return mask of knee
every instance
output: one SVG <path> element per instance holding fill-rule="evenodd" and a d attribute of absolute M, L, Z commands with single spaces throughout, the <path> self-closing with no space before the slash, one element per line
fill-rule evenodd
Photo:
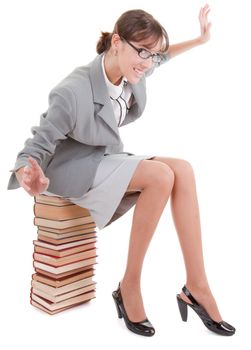
<path fill-rule="evenodd" d="M 161 162 L 156 162 L 155 170 L 153 179 L 155 186 L 161 187 L 160 188 L 163 193 L 169 192 L 172 190 L 174 183 L 175 179 L 175 175 L 174 172 L 168 165 Z"/>
<path fill-rule="evenodd" d="M 194 173 L 192 165 L 187 161 L 182 159 L 179 159 L 176 166 L 175 171 L 175 175 L 184 179 L 188 179 L 192 177 L 194 177 Z"/>

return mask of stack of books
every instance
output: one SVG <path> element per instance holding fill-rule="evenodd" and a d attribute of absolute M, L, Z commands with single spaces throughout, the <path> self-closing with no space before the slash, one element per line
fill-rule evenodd
<path fill-rule="evenodd" d="M 50 314 L 54 314 L 89 301 L 95 297 L 95 287 L 96 283 L 93 279 L 97 255 L 95 245 L 97 237 L 95 229 L 95 224 L 88 210 L 72 203 L 62 198 L 54 196 L 41 195 L 34 196 L 34 223 L 37 227 L 37 240 L 32 241 L 34 245 L 33 262 L 35 272 L 32 276 L 30 299 L 31 304 Z"/>

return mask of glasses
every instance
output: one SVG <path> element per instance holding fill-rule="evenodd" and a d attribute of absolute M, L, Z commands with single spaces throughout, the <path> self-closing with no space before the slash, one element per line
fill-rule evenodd
<path fill-rule="evenodd" d="M 159 63 L 163 60 L 162 59 L 160 55 L 161 54 L 153 54 L 147 50 L 142 48 L 138 48 L 136 47 L 131 43 L 127 40 L 123 38 L 121 39 L 125 40 L 134 50 L 136 50 L 139 56 L 140 57 L 144 59 L 152 58 L 152 62 L 155 63 Z"/>

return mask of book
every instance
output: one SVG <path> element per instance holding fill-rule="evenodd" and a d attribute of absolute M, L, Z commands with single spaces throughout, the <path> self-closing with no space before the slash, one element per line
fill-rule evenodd
<path fill-rule="evenodd" d="M 53 287 L 37 281 L 32 280 L 31 282 L 31 286 L 35 289 L 37 289 L 53 296 L 57 296 L 66 293 L 92 285 L 93 286 L 97 283 L 92 280 L 92 277 L 90 277 L 65 285 L 66 286 L 57 287 Z"/>
<path fill-rule="evenodd" d="M 59 221 L 55 220 L 47 219 L 42 218 L 34 217 L 34 225 L 37 226 L 44 226 L 54 228 L 61 228 L 61 229 L 79 225 L 93 222 L 93 220 L 91 216 L 86 216 L 82 217 L 73 219 Z"/>
<path fill-rule="evenodd" d="M 61 287 L 72 283 L 83 279 L 87 279 L 89 277 L 93 277 L 94 275 L 94 270 L 95 269 L 91 268 L 83 272 L 79 272 L 72 275 L 55 279 L 41 274 L 37 273 L 32 274 L 32 280 L 54 287 Z"/>
<path fill-rule="evenodd" d="M 71 255 L 63 257 L 56 257 L 39 253 L 33 253 L 33 257 L 35 261 L 37 261 L 45 263 L 50 265 L 56 267 L 75 262 L 85 259 L 97 256 L 96 253 L 96 249 L 92 249 L 86 251 Z"/>
<path fill-rule="evenodd" d="M 33 210 L 36 217 L 55 220 L 65 220 L 77 218 L 86 216 L 90 216 L 90 212 L 86 209 L 74 204 L 71 204 L 63 206 L 55 206 L 47 204 L 38 203 L 34 203 Z"/>
<path fill-rule="evenodd" d="M 72 306 L 91 299 L 95 298 L 95 291 L 92 291 L 85 293 L 79 295 L 60 302 L 54 303 L 42 297 L 37 295 L 31 291 L 31 296 L 30 294 L 31 299 L 38 303 L 50 311 L 54 311 L 68 306 Z"/>
<path fill-rule="evenodd" d="M 73 231 L 66 233 L 55 233 L 48 231 L 46 231 L 38 229 L 37 232 L 37 233 L 47 237 L 50 237 L 55 239 L 59 239 L 71 237 L 78 235 L 94 232 L 97 232 L 92 228 L 86 228 L 81 230 Z"/>
<path fill-rule="evenodd" d="M 96 236 L 94 237 L 89 239 L 85 239 L 80 241 L 73 242 L 57 245 L 37 240 L 33 240 L 33 244 L 36 246 L 38 246 L 59 251 L 60 250 L 74 247 L 89 243 L 96 242 Z"/>
<path fill-rule="evenodd" d="M 40 194 L 35 196 L 34 197 L 34 201 L 35 203 L 39 203 L 50 204 L 56 206 L 66 206 L 73 203 L 70 202 L 70 201 L 62 197 L 54 196 L 42 195 L 44 194 Z"/>
<path fill-rule="evenodd" d="M 68 243 L 76 241 L 79 241 L 85 239 L 92 238 L 96 237 L 96 233 L 94 230 L 93 232 L 86 234 L 79 235 L 71 237 L 60 239 L 56 239 L 45 236 L 38 234 L 38 239 L 45 242 L 54 244 L 55 245 L 59 245 L 64 243 Z"/>
<path fill-rule="evenodd" d="M 57 228 L 47 227 L 39 225 L 38 224 L 38 229 L 42 229 L 41 230 L 55 233 L 59 233 L 59 234 L 71 232 L 80 230 L 88 228 L 96 228 L 96 226 L 94 222 L 92 222 L 87 224 L 72 226 L 67 228 L 61 229 Z"/>
<path fill-rule="evenodd" d="M 56 280 L 62 278 L 68 278 L 78 273 L 81 273 L 86 271 L 90 269 L 91 268 L 95 270 L 93 264 L 82 267 L 73 269 L 69 271 L 63 272 L 59 274 L 52 273 L 48 271 L 43 270 L 39 268 L 35 268 L 35 272 L 42 275 Z"/>
<path fill-rule="evenodd" d="M 47 271 L 55 274 L 59 274 L 63 272 L 71 271 L 77 268 L 83 267 L 96 263 L 96 257 L 91 257 L 93 258 L 86 259 L 76 262 L 68 264 L 58 267 L 51 266 L 48 264 L 42 263 L 37 261 L 33 261 L 33 264 L 35 268 L 39 268 L 39 269 Z"/>
<path fill-rule="evenodd" d="M 82 294 L 85 293 L 95 290 L 95 289 L 94 285 L 91 285 L 81 288 L 62 294 L 54 296 L 55 295 L 51 295 L 41 290 L 37 289 L 33 287 L 31 288 L 32 293 L 42 297 L 45 299 L 54 303 L 57 303 L 74 297 Z"/>
<path fill-rule="evenodd" d="M 78 253 L 84 251 L 92 249 L 96 249 L 95 244 L 96 243 L 91 243 L 89 244 L 81 245 L 76 247 L 65 249 L 59 250 L 59 251 L 51 249 L 41 247 L 37 246 L 34 247 L 34 252 L 43 254 L 47 255 L 51 255 L 57 257 L 62 257 L 67 256 Z"/>
<path fill-rule="evenodd" d="M 30 304 L 43 311 L 44 312 L 48 313 L 49 315 L 53 315 L 76 306 L 84 304 L 90 301 L 90 299 L 87 300 L 76 304 L 61 308 L 57 309 L 53 311 L 50 310 L 41 305 L 35 301 L 30 297 Z"/>

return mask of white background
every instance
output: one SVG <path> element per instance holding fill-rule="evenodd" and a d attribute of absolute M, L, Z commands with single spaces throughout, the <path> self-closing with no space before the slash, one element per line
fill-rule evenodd
<path fill-rule="evenodd" d="M 126 151 L 138 154 L 152 154 L 186 159 L 192 164 L 196 175 L 201 217 L 205 263 L 209 281 L 223 318 L 238 329 L 234 337 L 220 337 L 208 331 L 191 308 L 187 324 L 181 321 L 175 297 L 185 281 L 185 271 L 181 252 L 171 216 L 169 202 L 164 211 L 146 256 L 142 274 L 142 292 L 147 315 L 157 330 L 153 338 L 137 336 L 126 329 L 123 320 L 118 320 L 111 294 L 122 277 L 125 266 L 133 209 L 115 223 L 98 232 L 98 261 L 95 279 L 97 283 L 96 298 L 89 303 L 51 317 L 29 305 L 29 293 L 32 268 L 33 241 L 36 237 L 36 228 L 33 224 L 33 199 L 22 189 L 6 191 L 8 180 L 18 152 L 23 148 L 24 141 L 31 136 L 30 127 L 39 123 L 40 114 L 46 110 L 49 91 L 77 66 L 89 63 L 95 56 L 95 46 L 101 30 L 112 31 L 114 23 L 122 12 L 135 8 L 141 8 L 153 14 L 168 31 L 171 44 L 194 38 L 199 35 L 198 12 L 205 3 L 196 0 L 150 1 L 146 0 L 108 1 L 32 1 L 6 1 L 0 12 L 1 60 L 1 203 L 1 318 L 5 324 L 1 328 L 1 342 L 5 343 L 4 349 L 20 347 L 75 349 L 104 346 L 113 349 L 126 349 L 131 346 L 143 349 L 219 348 L 224 349 L 233 349 L 250 344 L 249 332 L 250 306 L 249 298 L 250 276 L 250 200 L 251 196 L 250 139 L 249 119 L 250 115 L 250 13 L 248 9 L 249 1 L 239 0 L 228 1 L 212 0 L 210 18 L 213 23 L 210 42 L 173 59 L 148 78 L 148 104 L 143 116 L 136 122 L 120 129 Z"/>

